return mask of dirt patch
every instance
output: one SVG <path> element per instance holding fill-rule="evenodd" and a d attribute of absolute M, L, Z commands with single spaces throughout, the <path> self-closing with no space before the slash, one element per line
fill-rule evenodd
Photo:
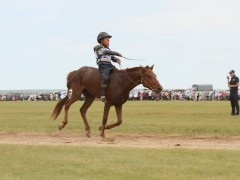
<path fill-rule="evenodd" d="M 215 137 L 191 137 L 169 136 L 160 136 L 138 135 L 113 135 L 105 140 L 103 140 L 98 136 L 93 136 L 90 138 L 85 137 L 84 135 L 76 134 L 67 134 L 61 132 L 57 133 L 12 133 L 0 132 L 0 144 L 13 144 L 36 145 L 46 145 L 55 146 L 59 145 L 76 146 L 86 146 L 101 147 L 105 146 L 116 147 L 121 147 L 144 148 L 151 148 L 162 149 L 173 148 L 180 149 L 178 148 L 191 149 L 219 149 L 236 150 L 240 150 L 240 137 L 217 138 Z"/>

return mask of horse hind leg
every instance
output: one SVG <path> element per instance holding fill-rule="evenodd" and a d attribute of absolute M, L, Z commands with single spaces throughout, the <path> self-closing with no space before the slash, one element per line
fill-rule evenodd
<path fill-rule="evenodd" d="M 81 90 L 77 92 L 76 92 L 73 90 L 71 98 L 69 99 L 65 105 L 65 111 L 64 120 L 59 124 L 58 129 L 61 130 L 67 125 L 68 121 L 68 113 L 70 106 L 80 98 L 82 91 L 83 90 Z"/>
<path fill-rule="evenodd" d="M 92 104 L 95 98 L 93 96 L 86 92 L 84 92 L 85 97 L 85 101 L 81 108 L 80 107 L 80 111 L 85 127 L 86 135 L 89 139 L 91 136 L 90 127 L 86 117 L 86 114 L 88 109 Z"/>

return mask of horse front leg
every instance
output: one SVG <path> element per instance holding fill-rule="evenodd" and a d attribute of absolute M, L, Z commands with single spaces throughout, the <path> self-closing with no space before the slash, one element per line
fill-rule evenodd
<path fill-rule="evenodd" d="M 113 128 L 122 124 L 122 105 L 118 106 L 115 106 L 117 117 L 117 122 L 106 126 L 105 129 L 109 129 Z"/>
<path fill-rule="evenodd" d="M 103 138 L 105 138 L 105 134 L 104 130 L 105 132 L 105 128 L 108 118 L 109 111 L 111 106 L 109 104 L 105 103 L 104 110 L 104 112 L 102 122 L 102 126 L 100 126 L 99 130 L 101 130 L 100 136 Z"/>

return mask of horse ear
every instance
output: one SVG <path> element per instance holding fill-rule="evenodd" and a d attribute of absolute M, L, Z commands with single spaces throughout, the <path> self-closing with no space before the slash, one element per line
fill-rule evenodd
<path fill-rule="evenodd" d="M 149 68 L 148 64 L 145 68 L 148 69 L 149 69 Z"/>
<path fill-rule="evenodd" d="M 152 70 L 153 70 L 154 66 L 154 64 L 149 68 Z"/>

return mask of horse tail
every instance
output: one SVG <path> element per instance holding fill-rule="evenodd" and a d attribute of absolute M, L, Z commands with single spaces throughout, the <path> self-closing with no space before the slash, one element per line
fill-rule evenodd
<path fill-rule="evenodd" d="M 63 107 L 69 99 L 69 92 L 71 88 L 71 80 L 76 71 L 73 71 L 69 73 L 67 77 L 67 87 L 68 89 L 66 97 L 59 101 L 55 107 L 52 113 L 51 117 L 53 120 L 57 119 L 57 118 L 61 112 L 61 111 Z"/>
<path fill-rule="evenodd" d="M 67 88 L 70 89 L 71 89 L 71 81 L 76 71 L 73 71 L 69 73 L 67 77 Z"/>
<path fill-rule="evenodd" d="M 58 102 L 53 111 L 51 117 L 53 120 L 57 119 L 57 118 L 61 112 L 62 109 L 64 105 L 65 105 L 69 98 L 68 96 L 69 92 L 69 88 L 68 91 L 68 92 L 65 98 L 64 98 Z"/>

